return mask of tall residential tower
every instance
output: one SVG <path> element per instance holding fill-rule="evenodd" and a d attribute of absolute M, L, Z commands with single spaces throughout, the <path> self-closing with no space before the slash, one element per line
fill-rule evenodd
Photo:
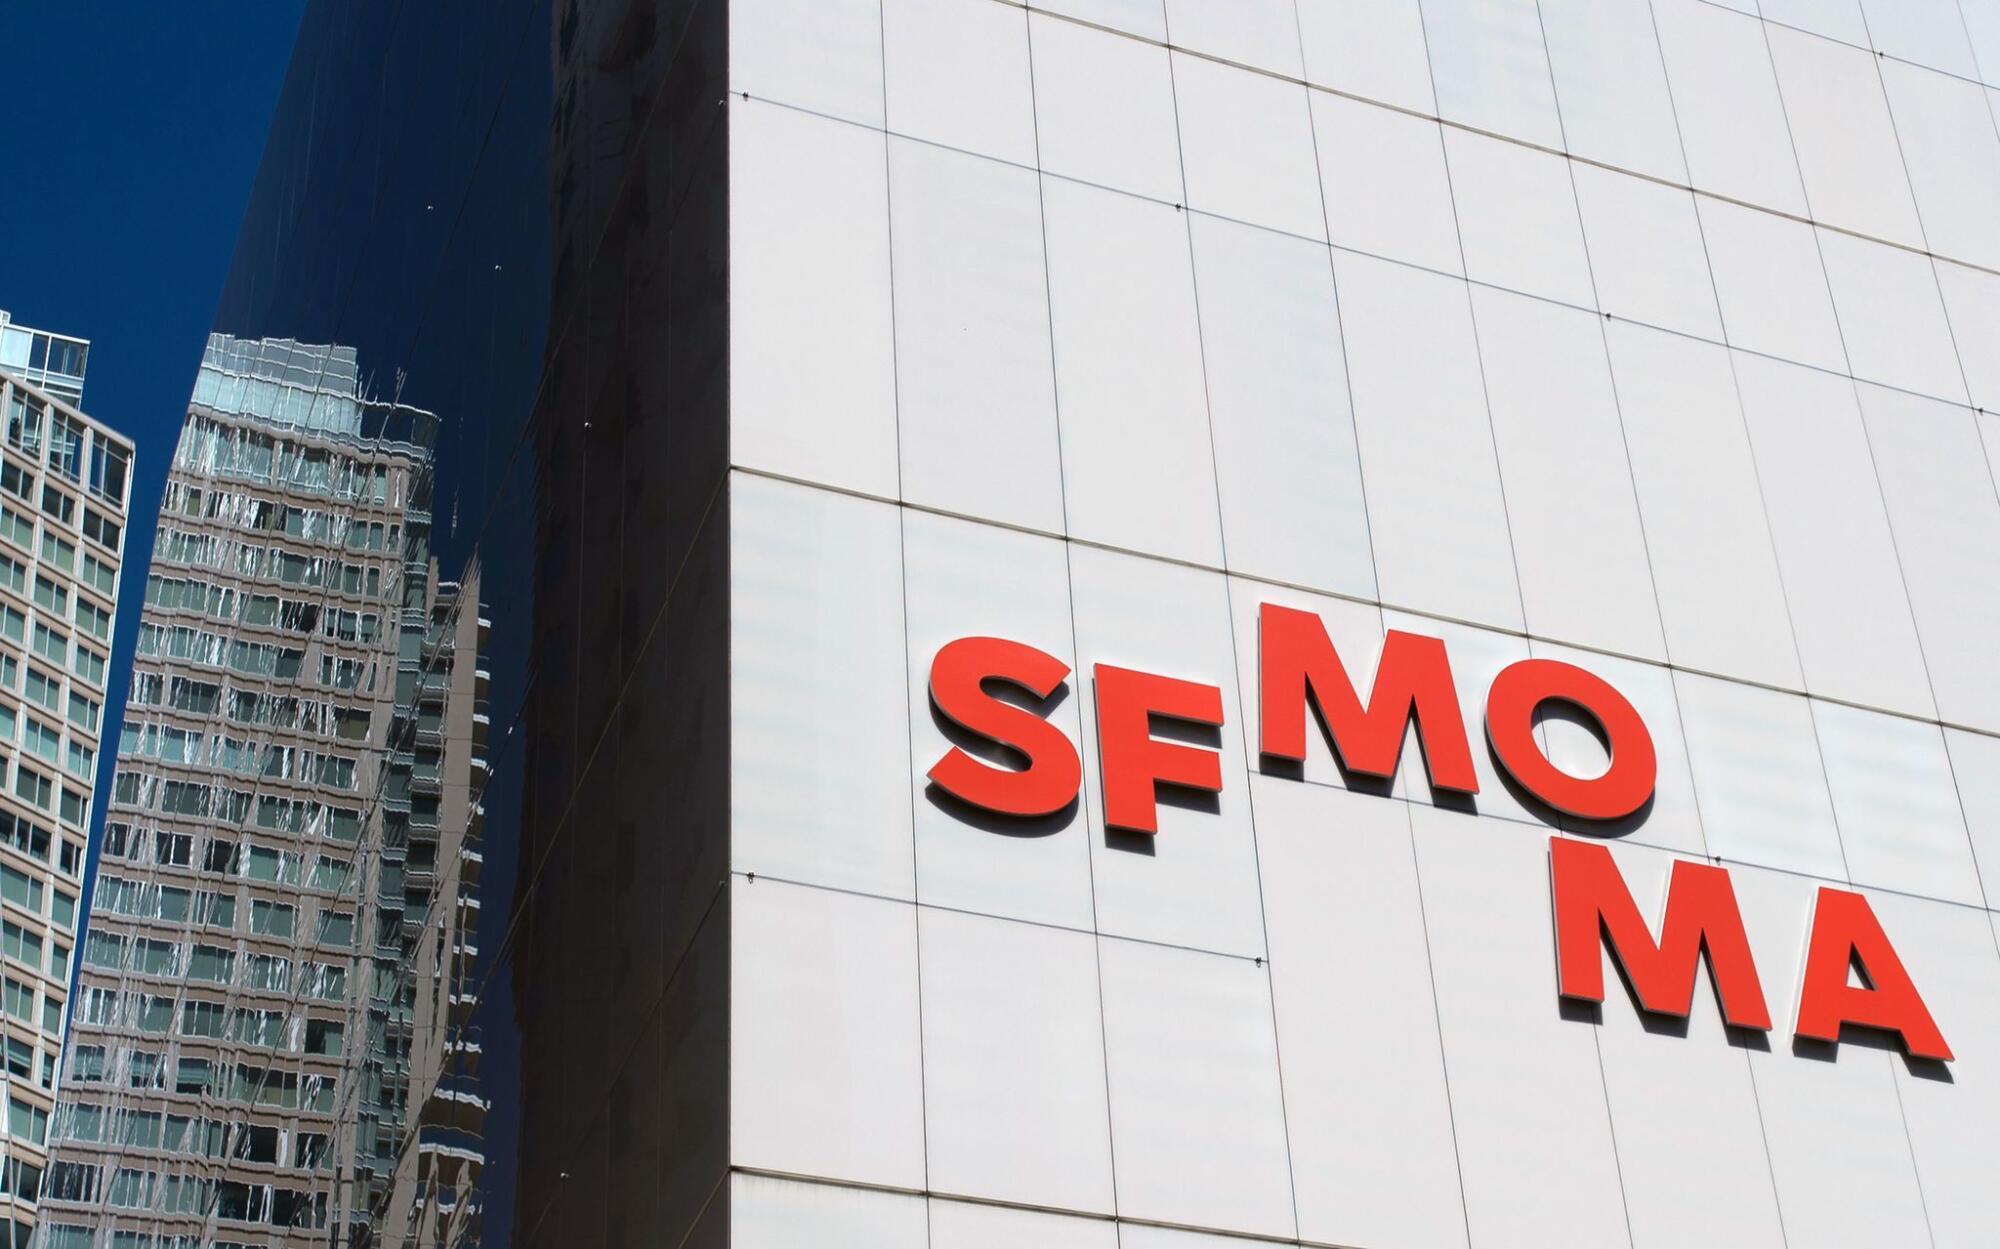
<path fill-rule="evenodd" d="M 428 549 L 432 414 L 370 397 L 351 348 L 213 335 L 204 356 L 163 499 L 82 966 L 46 1204 L 44 1244 L 265 1245 L 361 1241 L 401 1154 L 416 1005 L 406 971 L 425 935 L 430 878 L 410 884 L 411 856 L 434 868 L 453 649 L 432 639 L 456 625 L 432 619 L 440 595 Z"/>
<path fill-rule="evenodd" d="M 0 969 L 0 1050 L 4 1050 L 6 1114 L 0 1126 L 0 1245 L 26 1245 L 43 1187 L 50 1115 L 72 965 L 100 740 L 133 450 L 131 442 L 80 412 L 73 403 L 20 377 L 0 375 L 0 414 L 5 420 L 4 446 L 0 446 Z M 14 329 L 0 323 L 0 350 Z"/>

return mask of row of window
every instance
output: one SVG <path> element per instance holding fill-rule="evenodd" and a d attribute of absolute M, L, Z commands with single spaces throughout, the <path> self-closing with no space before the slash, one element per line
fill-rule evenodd
<path fill-rule="evenodd" d="M 281 546 L 264 546 L 210 533 L 163 526 L 155 535 L 154 566 L 169 564 L 227 572 L 238 577 L 375 599 L 396 594 L 396 565 L 300 553 Z M 0 534 L 5 532 L 4 518 L 0 518 Z"/>
<path fill-rule="evenodd" d="M 216 619 L 309 634 L 318 633 L 329 639 L 350 642 L 373 643 L 381 634 L 382 619 L 377 613 L 356 611 L 323 604 L 315 600 L 285 598 L 275 595 L 239 594 L 238 588 L 191 578 L 166 577 L 156 574 L 149 577 L 145 597 L 147 605 L 163 609 L 192 612 Z M 365 580 L 369 593 L 379 593 L 379 570 L 370 567 Z M 4 568 L 0 568 L 0 581 L 4 581 Z"/>
<path fill-rule="evenodd" d="M 394 551 L 397 540 L 397 524 L 358 517 L 350 510 L 333 510 L 301 507 L 256 494 L 203 486 L 186 480 L 170 481 L 162 501 L 162 514 L 221 522 L 227 526 L 255 532 L 283 533 L 303 541 L 321 542 L 358 551 Z"/>
<path fill-rule="evenodd" d="M 80 791 L 44 775 L 29 765 L 27 759 L 17 756 L 9 760 L 0 758 L 0 769 L 4 769 L 10 762 L 13 769 L 12 792 L 16 798 L 46 812 L 54 814 L 62 821 L 81 829 L 87 829 L 90 820 L 88 791 Z"/>
<path fill-rule="evenodd" d="M 85 448 L 88 429 L 84 424 L 59 409 L 51 411 L 41 401 L 17 387 L 9 387 L 5 432 L 8 444 L 25 456 L 41 462 L 45 449 L 49 468 L 74 484 L 87 483 L 90 491 L 122 507 L 129 475 L 130 452 L 110 444 L 101 436 L 88 439 L 87 461 Z"/>
<path fill-rule="evenodd" d="M 121 991 L 111 986 L 81 986 L 76 1023 L 105 1028 L 132 1027 L 144 1035 L 165 1036 L 177 1027 L 181 1036 L 223 1040 L 299 1052 L 308 1039 L 298 1019 L 288 1017 L 283 1010 L 228 1005 L 196 998 L 180 1000 L 168 995 Z M 346 996 L 347 966 L 303 961 L 299 966 L 301 987 L 306 995 L 324 1001 L 343 1002 Z"/>
<path fill-rule="evenodd" d="M 192 415 L 184 426 L 173 467 L 199 475 L 267 483 L 303 492 L 320 493 L 343 499 L 401 506 L 402 498 L 392 498 L 387 468 L 336 451 L 294 443 L 260 430 L 235 427 L 204 416 Z"/>
<path fill-rule="evenodd" d="M 239 827 L 253 822 L 259 828 L 311 837 L 322 836 L 350 844 L 359 838 L 360 811 L 351 808 L 331 807 L 319 801 L 263 794 L 200 782 L 180 781 L 122 768 L 114 775 L 113 800 L 122 806 L 194 818 L 208 818 Z"/>
<path fill-rule="evenodd" d="M 78 641 L 72 658 L 69 635 L 53 628 L 43 619 L 38 618 L 33 626 L 31 651 L 36 655 L 59 667 L 66 667 L 77 676 L 98 687 L 103 685 L 107 658 Z M 12 606 L 0 602 L 0 638 L 18 645 L 28 644 L 29 633 L 26 613 Z M 79 606 L 88 606 L 91 612 L 99 611 L 94 605 L 84 604 L 79 600 Z"/>
<path fill-rule="evenodd" d="M 24 817 L 0 807 L 0 842 L 39 862 L 49 863 L 52 835 L 49 830 Z M 55 839 L 59 849 L 56 867 L 64 874 L 73 878 L 80 874 L 83 856 L 83 845 L 63 839 Z"/>
<path fill-rule="evenodd" d="M 241 984 L 245 988 L 267 992 L 290 992 L 293 966 L 291 958 L 195 941 L 191 943 L 91 929 L 85 940 L 84 963 L 97 969 L 219 985 Z M 255 900 L 251 909 L 251 933 L 287 939 L 295 936 L 297 912 L 291 905 Z M 352 948 L 355 923 L 351 914 L 325 915 L 324 944 Z M 339 975 L 330 977 L 321 972 L 321 981 L 338 988 L 344 995 L 345 974 L 342 968 Z M 227 903 L 233 913 L 235 898 L 207 895 L 208 902 Z M 316 964 L 304 963 L 303 968 L 316 969 Z"/>
<path fill-rule="evenodd" d="M 197 729 L 184 729 L 165 724 L 126 724 L 121 733 L 119 752 L 121 758 L 147 757 L 182 765 L 205 766 L 222 772 L 292 781 L 350 791 L 356 787 L 357 759 L 292 745 L 241 740 L 220 732 L 210 736 Z"/>
<path fill-rule="evenodd" d="M 156 671 L 135 670 L 129 700 L 135 707 L 165 707 L 202 716 L 214 716 L 219 709 L 226 718 L 236 723 L 296 731 L 357 742 L 366 741 L 371 714 L 369 709 L 321 699 L 240 689 L 220 683 Z"/>
<path fill-rule="evenodd" d="M 147 622 L 141 623 L 136 650 L 140 657 L 178 660 L 214 668 L 225 668 L 246 676 L 297 681 L 303 668 L 305 650 L 245 640 L 186 626 L 169 626 Z M 362 690 L 371 694 L 375 687 L 377 660 L 321 655 L 316 676 L 321 686 L 343 692 Z M 7 609 L 0 606 L 0 634 L 8 633 Z M 36 624 L 38 644 L 42 626 Z"/>
<path fill-rule="evenodd" d="M 76 896 L 62 889 L 50 886 L 41 879 L 15 868 L 11 864 L 0 862 L 0 899 L 38 916 L 43 915 L 45 895 L 48 903 L 46 914 L 56 925 L 66 930 L 74 930 L 76 915 Z"/>

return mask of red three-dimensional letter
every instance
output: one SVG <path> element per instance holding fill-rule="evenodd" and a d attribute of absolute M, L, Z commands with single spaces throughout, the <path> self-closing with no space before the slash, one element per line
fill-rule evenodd
<path fill-rule="evenodd" d="M 1107 825 L 1115 829 L 1157 834 L 1156 782 L 1164 782 L 1211 793 L 1222 790 L 1221 758 L 1215 750 L 1153 739 L 1149 728 L 1153 716 L 1218 727 L 1223 723 L 1223 703 L 1219 687 L 1100 664 L 1094 666 L 1101 770 Z"/>
<path fill-rule="evenodd" d="M 1385 778 L 1394 776 L 1405 733 L 1414 717 L 1433 788 L 1476 794 L 1478 783 L 1443 641 L 1392 630 L 1386 636 L 1367 705 L 1363 705 L 1318 615 L 1269 603 L 1260 605 L 1261 753 L 1300 762 L 1305 758 L 1307 700 L 1318 707 L 1332 744 L 1344 765 L 1354 773 Z"/>
<path fill-rule="evenodd" d="M 1060 811 L 1076 797 L 1081 783 L 1081 765 L 1075 746 L 1055 725 L 1027 710 L 999 700 L 981 688 L 988 679 L 1010 682 L 1040 698 L 1047 698 L 1071 671 L 1061 660 L 1030 646 L 998 638 L 968 637 L 949 643 L 935 655 L 931 673 L 931 698 L 940 712 L 964 729 L 1024 755 L 1028 766 L 1018 771 L 991 766 L 954 747 L 929 771 L 929 778 L 954 797 L 987 810 L 1015 816 L 1040 816 Z"/>
<path fill-rule="evenodd" d="M 1796 1035 L 1813 1039 L 1837 1042 L 1843 1023 L 1895 1032 L 1911 1056 L 1950 1061 L 1954 1056 L 1864 896 L 1823 886 L 1816 897 L 1805 969 L 1800 988 Z M 1869 987 L 1859 988 L 1850 985 L 1850 967 L 1857 962 Z"/>
<path fill-rule="evenodd" d="M 1656 945 L 1610 853 L 1603 844 L 1555 837 L 1550 842 L 1552 884 L 1557 932 L 1558 985 L 1561 996 L 1594 1002 L 1605 999 L 1600 936 L 1623 968 L 1645 1011 L 1685 1018 L 1690 1014 L 1698 965 L 1704 950 L 1726 1022 L 1741 1027 L 1767 1031 L 1772 1025 L 1727 870 L 1686 860 L 1674 862 L 1659 940 Z"/>

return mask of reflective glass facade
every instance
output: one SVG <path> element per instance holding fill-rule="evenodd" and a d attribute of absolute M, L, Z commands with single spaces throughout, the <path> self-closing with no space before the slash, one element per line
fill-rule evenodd
<path fill-rule="evenodd" d="M 270 425 L 301 447 L 368 441 L 376 413 L 424 417 L 385 570 L 368 738 L 354 742 L 352 872 L 296 905 L 355 916 L 344 994 L 290 1006 L 276 1042 L 187 1035 L 189 1001 L 277 1012 L 237 975 L 264 939 L 239 913 L 227 986 L 121 976 L 166 1026 L 73 1031 L 55 1152 L 101 1170 L 43 1243 L 121 1249 L 277 1244 L 1182 1249 L 1243 1246 L 1984 1245 L 2000 1225 L 2000 949 L 1988 881 L 2000 868 L 2000 356 L 2000 13 L 1982 0 L 1045 0 L 516 0 L 482 6 L 359 1 L 310 9 L 181 445 Z M 1551 842 L 1604 846 L 1656 931 L 1676 864 L 1726 869 L 1774 1028 L 1728 1027 L 1711 992 L 1681 1016 L 1644 1009 L 1616 973 L 1598 1005 L 1558 996 Z M 1264 606 L 1311 612 L 1363 689 L 1399 634 L 1444 641 L 1478 792 L 1444 791 L 1416 744 L 1373 780 L 1310 723 L 1302 761 L 1261 738 Z M 1658 775 L 1646 805 L 1611 825 L 1562 813 L 1517 781 L 1483 733 L 1488 684 L 1523 659 L 1558 659 L 1610 683 L 1649 729 Z M 1032 821 L 969 809 L 929 779 L 951 749 L 1018 765 L 938 707 L 932 662 L 967 636 L 1017 639 L 1069 673 L 1033 710 L 1077 749 L 1081 793 Z M 1819 890 L 1864 898 L 1955 1053 L 1941 1064 L 1864 1025 L 1818 1041 L 1797 1028 Z M 1210 761 L 1217 784 L 1162 794 L 1152 835 L 1108 828 L 1103 666 L 1168 675 L 1212 691 L 1219 715 L 1152 733 Z M 194 811 L 197 839 L 296 851 L 256 825 L 298 734 L 258 729 L 243 809 Z M 217 1123 L 221 1154 L 68 1130 L 97 1099 Z M 349 652 L 349 638 L 244 617 L 251 573 L 219 637 L 298 649 L 297 675 L 256 674 L 272 697 Z M 109 1059 L 115 1047 L 212 1062 L 238 1084 L 169 1094 Z M 1589 779 L 1612 764 L 1587 721 L 1549 715 L 1530 738 L 1561 771 Z M 168 780 L 136 682 L 129 770 Z M 284 890 L 201 866 L 185 887 L 278 903 Z M 215 749 L 237 730 L 165 707 L 155 719 Z M 180 655 L 140 672 L 227 682 Z M 339 1018 L 341 1053 L 314 1051 L 311 1020 Z M 211 456 L 175 481 L 214 490 Z M 324 1154 L 265 1154 L 317 1133 Z M 102 1092 L 80 1073 L 104 1045 Z"/>

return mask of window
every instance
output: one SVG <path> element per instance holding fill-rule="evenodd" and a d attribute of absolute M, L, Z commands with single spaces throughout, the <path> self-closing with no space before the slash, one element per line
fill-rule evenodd
<path fill-rule="evenodd" d="M 74 572 L 76 548 L 73 544 L 59 537 L 53 532 L 44 532 L 40 546 L 42 559 L 66 572 Z"/>
<path fill-rule="evenodd" d="M 48 578 L 37 575 L 32 598 L 36 605 L 56 616 L 68 615 L 68 596 L 66 590 Z"/>
<path fill-rule="evenodd" d="M 251 907 L 251 931 L 256 934 L 286 937 L 290 937 L 294 934 L 296 910 L 292 905 L 253 899 Z"/>
<path fill-rule="evenodd" d="M 24 549 L 32 549 L 34 530 L 34 524 L 32 520 L 11 508 L 0 507 L 0 536 Z"/>
<path fill-rule="evenodd" d="M 9 443 L 32 458 L 40 459 L 46 407 L 16 387 L 10 388 L 7 416 L 7 439 Z"/>
<path fill-rule="evenodd" d="M 108 446 L 99 439 L 91 445 L 88 486 L 92 492 L 121 506 L 124 500 L 129 466 L 129 455 L 124 450 Z"/>
<path fill-rule="evenodd" d="M 108 640 L 111 632 L 112 616 L 108 611 L 80 598 L 75 602 L 74 620 L 78 627 L 99 640 Z"/>
<path fill-rule="evenodd" d="M 84 426 L 59 411 L 51 424 L 51 437 L 48 463 L 50 467 L 72 482 L 80 481 L 84 441 Z"/>
<path fill-rule="evenodd" d="M 8 1127 L 10 1135 L 27 1138 L 37 1145 L 47 1145 L 48 1112 L 16 1099 L 10 1098 L 8 1108 Z"/>
<path fill-rule="evenodd" d="M 70 670 L 76 675 L 92 685 L 102 687 L 105 675 L 106 661 L 105 657 L 85 646 L 80 644 L 76 647 Z"/>
<path fill-rule="evenodd" d="M 24 693 L 29 700 L 52 712 L 60 711 L 61 703 L 62 678 L 52 676 L 30 665 L 24 687 Z"/>
<path fill-rule="evenodd" d="M 68 657 L 68 640 L 65 635 L 57 633 L 38 621 L 34 626 L 32 649 L 34 653 L 59 665 L 66 664 Z"/>
<path fill-rule="evenodd" d="M 50 809 L 53 797 L 53 787 L 51 781 L 28 768 L 17 763 L 14 790 L 16 796 L 44 810 Z"/>
<path fill-rule="evenodd" d="M 75 499 L 49 483 L 44 483 L 40 505 L 42 513 L 55 519 L 67 527 L 74 521 L 76 503 Z"/>
<path fill-rule="evenodd" d="M 108 548 L 114 549 L 118 547 L 121 535 L 121 526 L 97 512 L 94 508 L 86 507 L 84 511 L 83 532 L 86 537 Z"/>

